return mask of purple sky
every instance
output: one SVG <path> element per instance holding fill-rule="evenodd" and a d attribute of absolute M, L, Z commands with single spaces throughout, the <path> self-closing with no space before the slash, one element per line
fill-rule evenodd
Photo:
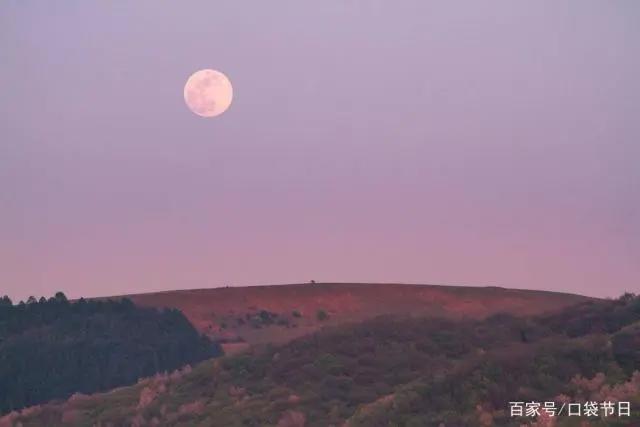
<path fill-rule="evenodd" d="M 640 288 L 640 1 L 391 1 L 385 0 L 267 1 L 109 2 L 4 0 L 0 4 L 0 293 L 19 299 L 63 290 L 70 297 L 107 295 L 168 289 L 309 281 L 372 281 L 491 285 L 564 291 L 605 297 Z M 210 67 L 225 72 L 234 84 L 234 103 L 224 115 L 210 120 L 195 116 L 183 105 L 183 86 L 191 72 Z"/>

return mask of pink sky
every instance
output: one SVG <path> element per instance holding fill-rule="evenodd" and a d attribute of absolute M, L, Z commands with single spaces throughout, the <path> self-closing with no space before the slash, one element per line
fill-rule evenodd
<path fill-rule="evenodd" d="M 640 123 L 637 114 L 640 97 L 640 2 L 556 1 L 497 2 L 359 1 L 294 2 L 277 0 L 247 6 L 234 1 L 193 2 L 193 7 L 148 1 L 125 4 L 1 2 L 0 9 L 0 291 L 18 299 L 63 291 L 72 297 L 144 292 L 165 289 L 316 281 L 356 281 L 496 285 L 610 296 L 640 289 Z M 226 113 L 215 119 L 198 118 L 185 107 L 181 92 L 188 76 L 200 68 L 216 68 L 228 75 L 234 85 L 234 102 Z"/>

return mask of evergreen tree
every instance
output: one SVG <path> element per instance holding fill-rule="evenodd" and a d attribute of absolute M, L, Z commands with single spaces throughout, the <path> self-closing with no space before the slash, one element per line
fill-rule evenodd
<path fill-rule="evenodd" d="M 82 300 L 70 304 L 62 292 L 58 292 L 54 298 L 49 299 L 30 297 L 27 304 L 12 305 L 9 297 L 3 297 L 0 302 L 0 414 L 57 398 L 68 398 L 73 392 L 91 393 L 133 383 L 142 377 L 150 376 L 158 372 L 170 370 L 222 354 L 220 346 L 199 334 L 180 311 L 173 309 L 160 310 L 135 306 L 130 299 L 99 301 Z"/>

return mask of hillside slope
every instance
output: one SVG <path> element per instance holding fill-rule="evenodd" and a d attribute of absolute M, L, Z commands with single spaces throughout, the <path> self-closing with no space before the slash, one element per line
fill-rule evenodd
<path fill-rule="evenodd" d="M 357 427 L 414 426 L 542 426 L 529 417 L 512 418 L 508 413 L 509 401 L 542 402 L 630 401 L 633 412 L 628 418 L 581 418 L 557 417 L 557 426 L 631 426 L 640 424 L 640 298 L 627 297 L 618 300 L 586 302 L 554 314 L 527 318 L 501 314 L 481 320 L 461 320 L 403 317 L 382 317 L 360 323 L 333 327 L 283 345 L 254 348 L 245 354 L 204 362 L 198 366 L 144 380 L 134 386 L 92 396 L 77 396 L 67 402 L 36 407 L 0 419 L 0 426 L 21 425 L 25 427 L 46 425 L 153 426 Z"/>
<path fill-rule="evenodd" d="M 264 343 L 282 343 L 315 331 L 324 326 L 364 320 L 387 314 L 420 315 L 481 318 L 499 312 L 527 315 L 552 311 L 590 299 L 583 296 L 554 292 L 508 289 L 496 287 L 471 287 L 393 284 L 316 283 L 301 284 L 185 290 L 133 295 L 128 295 L 136 304 L 144 306 L 177 308 L 183 312 L 196 328 L 214 338 L 229 342 Z"/>
<path fill-rule="evenodd" d="M 220 355 L 219 345 L 200 335 L 179 310 L 158 310 L 147 307 L 138 307 L 129 300 L 85 301 L 69 302 L 60 292 L 55 298 L 32 300 L 27 304 L 12 305 L 10 301 L 0 305 L 0 414 L 57 398 L 67 398 L 75 392 L 88 393 L 107 390 L 117 386 L 134 384 L 139 378 Z"/>

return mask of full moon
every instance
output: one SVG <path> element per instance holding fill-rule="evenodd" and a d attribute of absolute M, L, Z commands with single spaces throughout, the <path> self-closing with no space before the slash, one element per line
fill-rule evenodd
<path fill-rule="evenodd" d="M 210 69 L 203 69 L 192 74 L 188 79 L 184 87 L 184 97 L 186 104 L 193 113 L 203 117 L 212 117 L 217 116 L 226 111 L 232 102 L 233 94 L 233 90 L 230 80 L 221 72 Z"/>

